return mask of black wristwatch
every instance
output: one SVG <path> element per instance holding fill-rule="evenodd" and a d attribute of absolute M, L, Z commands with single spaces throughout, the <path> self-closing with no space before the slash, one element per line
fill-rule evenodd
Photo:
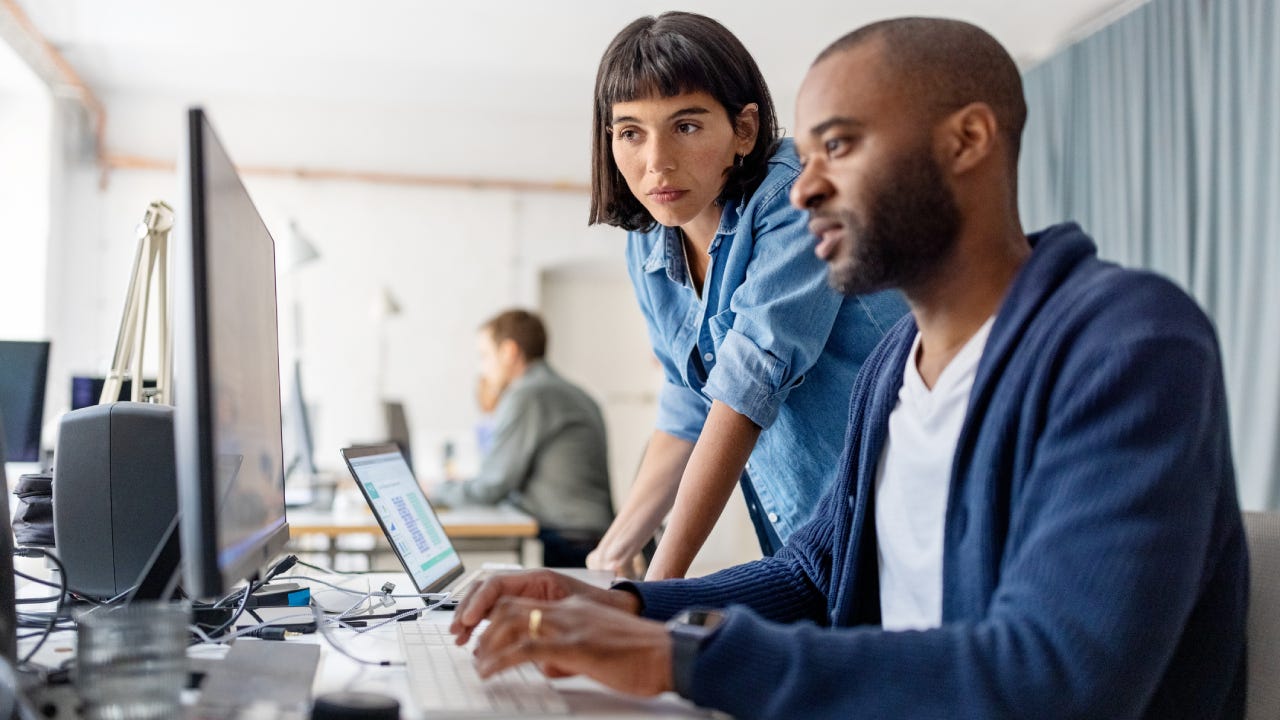
<path fill-rule="evenodd" d="M 672 667 L 674 690 L 682 696 L 688 698 L 691 694 L 694 662 L 699 651 L 717 630 L 724 618 L 724 613 L 719 610 L 695 609 L 682 611 L 667 623 L 667 628 L 672 640 Z"/>

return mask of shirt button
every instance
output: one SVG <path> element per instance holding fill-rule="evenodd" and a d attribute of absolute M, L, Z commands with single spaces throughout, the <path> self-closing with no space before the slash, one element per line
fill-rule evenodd
<path fill-rule="evenodd" d="M 768 518 L 771 523 L 778 523 L 779 516 L 775 513 L 772 512 L 768 514 Z"/>
<path fill-rule="evenodd" d="M 708 362 L 714 361 L 714 354 L 709 352 L 703 355 L 703 359 Z"/>

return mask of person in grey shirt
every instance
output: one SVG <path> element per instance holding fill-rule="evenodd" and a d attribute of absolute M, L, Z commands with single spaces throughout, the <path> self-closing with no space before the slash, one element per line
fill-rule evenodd
<path fill-rule="evenodd" d="M 602 414 L 597 404 L 586 392 L 561 377 L 545 361 L 546 331 L 537 315 L 523 310 L 508 310 L 481 325 L 478 340 L 483 385 L 498 394 L 490 447 L 475 478 L 443 483 L 432 490 L 431 500 L 447 505 L 511 503 L 534 516 L 539 523 L 546 567 L 584 567 L 586 555 L 596 546 L 614 518 L 607 462 L 607 442 Z"/>

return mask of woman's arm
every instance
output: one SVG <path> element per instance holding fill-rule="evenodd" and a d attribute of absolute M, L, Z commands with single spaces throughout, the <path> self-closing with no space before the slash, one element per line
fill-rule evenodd
<path fill-rule="evenodd" d="M 761 429 L 748 418 L 721 402 L 715 401 L 680 481 L 671 518 L 646 577 L 651 580 L 683 577 L 721 515 L 759 437 Z"/>
<path fill-rule="evenodd" d="M 623 506 L 598 546 L 587 558 L 587 567 L 594 569 L 609 570 L 621 575 L 630 575 L 631 560 L 641 551 L 673 504 L 681 479 L 695 445 L 662 431 L 654 431 L 647 447 L 634 483 Z"/>

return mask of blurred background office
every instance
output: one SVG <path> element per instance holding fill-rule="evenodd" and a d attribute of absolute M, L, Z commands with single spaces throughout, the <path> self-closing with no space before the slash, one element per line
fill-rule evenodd
<path fill-rule="evenodd" d="M 659 377 L 622 262 L 623 232 L 587 225 L 591 88 L 597 61 L 609 39 L 632 18 L 676 7 L 662 3 L 513 2 L 447 4 L 378 0 L 358 4 L 308 1 L 0 0 L 0 340 L 50 340 L 43 421 L 47 447 L 58 415 L 71 406 L 71 377 L 101 375 L 110 364 L 135 248 L 134 229 L 152 198 L 173 199 L 184 108 L 201 103 L 211 115 L 276 240 L 284 401 L 298 395 L 306 410 L 316 466 L 337 469 L 339 447 L 406 434 L 419 475 L 438 478 L 448 462 L 464 475 L 476 461 L 474 384 L 473 335 L 480 321 L 513 304 L 538 309 L 548 324 L 551 363 L 597 398 L 607 418 L 615 499 L 624 498 L 652 423 Z M 1026 226 L 1074 218 L 1095 235 L 1105 256 L 1166 274 L 1195 294 L 1219 326 L 1226 360 L 1242 502 L 1253 509 L 1280 505 L 1280 111 L 1280 16 L 1276 0 L 1076 0 L 1048 3 L 1001 0 L 862 2 L 799 0 L 782 12 L 725 0 L 697 0 L 678 7 L 715 16 L 741 38 L 761 65 L 789 129 L 799 82 L 817 50 L 845 31 L 874 19 L 905 14 L 945 14 L 981 24 L 1009 47 L 1024 68 L 1030 112 L 1021 170 Z M 736 500 L 692 571 L 694 575 L 758 554 L 741 501 Z"/>

